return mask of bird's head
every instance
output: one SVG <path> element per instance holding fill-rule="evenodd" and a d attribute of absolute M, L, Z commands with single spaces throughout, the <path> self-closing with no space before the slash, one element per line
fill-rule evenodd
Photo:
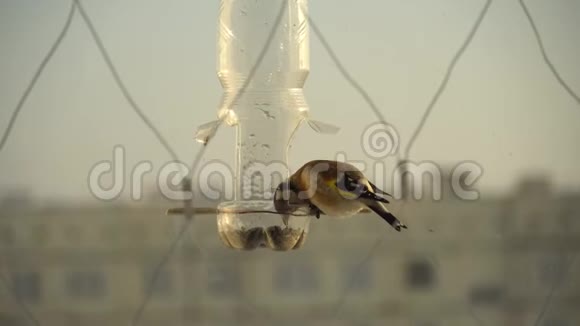
<path fill-rule="evenodd" d="M 362 195 L 369 192 L 372 194 L 373 190 L 368 180 L 358 171 L 346 171 L 339 174 L 336 179 L 335 186 L 340 194 L 346 199 L 357 199 Z"/>

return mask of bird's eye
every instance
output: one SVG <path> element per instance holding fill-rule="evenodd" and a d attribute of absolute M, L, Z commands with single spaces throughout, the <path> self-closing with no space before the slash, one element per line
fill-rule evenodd
<path fill-rule="evenodd" d="M 344 190 L 351 192 L 356 192 L 361 190 L 362 189 L 360 184 L 354 179 L 347 174 L 346 174 L 341 178 L 340 178 L 338 183 L 337 184 L 338 187 Z"/>
<path fill-rule="evenodd" d="M 357 189 L 357 184 L 353 182 L 349 182 L 347 181 L 346 185 L 346 189 L 350 191 L 353 191 Z"/>

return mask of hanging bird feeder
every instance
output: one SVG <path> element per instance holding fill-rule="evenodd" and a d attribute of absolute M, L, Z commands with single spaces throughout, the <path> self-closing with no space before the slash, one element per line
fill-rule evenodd
<path fill-rule="evenodd" d="M 293 135 L 302 122 L 307 122 L 316 132 L 335 133 L 339 128 L 309 119 L 309 110 L 303 91 L 303 86 L 309 73 L 309 38 L 307 9 L 307 0 L 221 0 L 218 23 L 217 71 L 224 93 L 218 112 L 218 120 L 200 126 L 195 139 L 206 144 L 222 122 L 236 129 L 234 200 L 223 202 L 218 206 L 217 215 L 218 230 L 220 237 L 229 248 L 249 250 L 262 247 L 278 250 L 298 249 L 304 242 L 308 232 L 310 217 L 306 214 L 277 214 L 272 201 L 273 190 L 288 176 L 288 151 Z"/>

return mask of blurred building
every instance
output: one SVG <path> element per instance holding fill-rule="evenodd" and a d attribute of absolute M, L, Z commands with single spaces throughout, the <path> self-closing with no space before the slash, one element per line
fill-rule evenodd
<path fill-rule="evenodd" d="M 302 249 L 285 253 L 262 250 L 243 252 L 226 249 L 218 238 L 215 220 L 208 216 L 196 218 L 152 287 L 150 281 L 154 270 L 173 242 L 183 222 L 181 218 L 164 216 L 165 209 L 177 204 L 154 200 L 123 206 L 104 203 L 97 206 L 35 206 L 18 198 L 18 205 L 4 201 L 0 216 L 0 271 L 11 288 L 0 287 L 0 325 L 29 325 L 19 302 L 23 302 L 43 325 L 126 325 L 131 323 L 149 290 L 152 294 L 139 320 L 139 325 L 271 325 L 275 324 L 332 325 L 408 325 L 412 326 L 531 325 L 545 308 L 542 326 L 580 326 L 580 277 L 570 262 L 580 250 L 580 195 L 554 193 L 544 179 L 523 180 L 520 189 L 509 196 L 467 202 L 447 195 L 441 200 L 410 201 L 392 208 L 410 227 L 409 232 L 396 233 L 378 217 L 367 215 L 344 220 L 312 219 L 308 240 Z"/>

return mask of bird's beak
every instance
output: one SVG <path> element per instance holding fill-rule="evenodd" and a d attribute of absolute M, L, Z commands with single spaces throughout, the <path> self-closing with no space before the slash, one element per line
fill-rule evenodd
<path fill-rule="evenodd" d="M 367 191 L 366 191 L 362 193 L 360 197 L 363 198 L 369 199 L 375 201 L 386 203 L 388 203 L 390 202 L 386 199 L 377 195 L 377 194 Z"/>

